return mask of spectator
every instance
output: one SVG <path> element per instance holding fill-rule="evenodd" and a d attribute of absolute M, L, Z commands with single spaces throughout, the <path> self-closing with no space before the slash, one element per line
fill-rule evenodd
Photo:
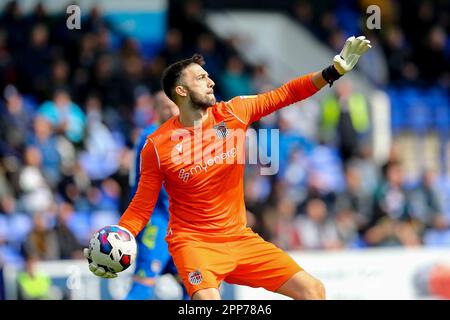
<path fill-rule="evenodd" d="M 293 5 L 293 8 L 292 8 L 294 16 L 302 25 L 310 31 L 314 33 L 318 32 L 317 31 L 316 24 L 314 20 L 314 17 L 310 3 L 308 1 L 300 0 L 296 0 Z"/>
<path fill-rule="evenodd" d="M 413 246 L 420 245 L 419 231 L 411 220 L 411 204 L 403 187 L 403 180 L 402 169 L 399 163 L 395 162 L 388 162 L 383 169 L 383 180 L 377 189 L 375 194 L 374 207 L 374 214 L 367 228 L 364 232 L 364 239 L 368 245 L 375 246 L 390 246 L 394 245 Z"/>
<path fill-rule="evenodd" d="M 69 167 L 63 172 L 62 178 L 57 188 L 58 192 L 62 199 L 62 201 L 67 202 L 74 206 L 75 210 L 78 212 L 88 212 L 92 209 L 89 205 L 87 198 L 87 193 L 92 184 L 92 183 L 88 175 L 83 169 L 81 165 L 77 164 Z"/>
<path fill-rule="evenodd" d="M 117 170 L 110 176 L 118 185 L 120 189 L 120 196 L 118 210 L 120 212 L 124 212 L 129 204 L 131 191 L 130 192 L 129 176 L 131 168 L 131 164 L 133 160 L 133 151 L 129 148 L 125 147 L 120 151 L 119 160 L 119 165 Z"/>
<path fill-rule="evenodd" d="M 86 102 L 87 116 L 87 128 L 84 143 L 85 151 L 81 151 L 79 154 L 79 160 L 80 164 L 91 180 L 101 180 L 107 178 L 116 171 L 119 165 L 119 158 L 122 141 L 113 136 L 113 134 L 106 125 L 102 122 L 102 106 L 100 100 L 94 96 L 90 96 Z"/>
<path fill-rule="evenodd" d="M 424 46 L 421 46 L 419 50 L 415 50 L 416 59 L 421 76 L 421 81 L 428 83 L 438 80 L 444 88 L 444 74 L 449 75 L 450 69 L 450 58 L 449 54 L 445 52 L 448 41 L 448 36 L 443 27 L 436 25 L 432 27 L 427 35 Z"/>
<path fill-rule="evenodd" d="M 122 72 L 120 79 L 121 100 L 119 102 L 121 115 L 122 114 L 129 117 L 128 106 L 133 105 L 135 98 L 135 90 L 143 85 L 144 72 L 143 74 L 144 63 L 142 58 L 138 55 L 134 55 L 127 58 L 123 60 L 123 67 L 121 67 Z"/>
<path fill-rule="evenodd" d="M 22 252 L 25 257 L 34 257 L 43 260 L 52 260 L 59 259 L 60 255 L 60 249 L 56 232 L 50 228 L 49 216 L 41 213 L 34 213 L 33 218 L 34 225 L 32 230 L 27 236 L 22 245 Z"/>
<path fill-rule="evenodd" d="M 417 69 L 414 63 L 411 62 L 411 49 L 407 43 L 403 31 L 399 27 L 393 26 L 387 30 L 385 43 L 387 44 L 384 47 L 387 58 L 387 62 L 389 67 L 389 77 L 391 82 L 395 84 L 401 84 L 406 81 L 404 80 L 414 82 L 417 78 Z"/>
<path fill-rule="evenodd" d="M 362 179 L 360 169 L 354 164 L 349 164 L 345 170 L 345 181 L 346 187 L 344 191 L 338 194 L 336 202 L 336 209 L 337 213 L 341 213 L 341 218 L 345 220 L 354 220 L 357 229 L 362 230 L 368 224 L 371 219 L 372 211 L 372 200 L 369 194 L 367 194 L 362 186 Z"/>
<path fill-rule="evenodd" d="M 45 6 L 42 2 L 38 2 L 31 13 L 26 17 L 25 18 L 27 28 L 30 29 L 35 25 L 37 24 L 41 24 L 45 26 L 49 29 L 51 26 L 51 18 L 48 13 Z"/>
<path fill-rule="evenodd" d="M 142 86 L 138 86 L 134 91 L 135 100 L 134 103 L 134 111 L 133 120 L 134 124 L 137 128 L 142 129 L 151 123 L 155 121 L 156 114 L 154 110 L 154 98 L 146 87 Z"/>
<path fill-rule="evenodd" d="M 377 186 L 379 181 L 379 169 L 373 157 L 373 151 L 372 147 L 369 143 L 365 143 L 361 145 L 357 156 L 350 161 L 350 165 L 358 168 L 359 173 L 361 177 L 360 181 L 361 183 L 361 192 L 367 197 L 372 198 L 373 193 Z"/>
<path fill-rule="evenodd" d="M 163 58 L 164 57 L 167 65 L 171 64 L 177 61 L 185 58 L 185 54 L 183 44 L 183 34 L 179 29 L 173 28 L 168 31 L 166 35 L 165 44 L 164 48 L 160 54 Z"/>
<path fill-rule="evenodd" d="M 297 229 L 293 222 L 296 211 L 296 206 L 294 202 L 286 197 L 284 197 L 276 202 L 276 207 L 272 210 L 266 213 L 264 217 L 266 221 L 265 223 L 267 228 L 271 231 L 271 241 L 283 250 L 297 250 L 301 248 L 301 240 Z"/>
<path fill-rule="evenodd" d="M 49 42 L 49 35 L 47 27 L 41 23 L 33 26 L 30 36 L 29 45 L 24 48 L 20 53 L 20 75 L 19 82 L 25 85 L 24 90 L 27 92 L 34 92 L 41 100 L 48 94 L 49 86 L 48 80 L 50 77 L 51 71 L 50 67 L 52 58 L 52 54 Z M 18 30 L 14 30 L 13 33 L 19 32 Z"/>
<path fill-rule="evenodd" d="M 322 121 L 324 138 L 328 141 L 330 140 L 336 142 L 345 165 L 349 160 L 356 155 L 359 147 L 360 139 L 369 131 L 369 117 L 367 104 L 363 95 L 354 91 L 349 81 L 345 79 L 336 85 L 336 97 L 329 96 L 323 101 Z"/>
<path fill-rule="evenodd" d="M 24 270 L 19 272 L 17 279 L 18 291 L 18 300 L 50 300 L 54 298 L 52 291 L 52 281 L 48 275 L 44 272 L 37 269 L 37 263 L 39 259 L 33 256 L 27 256 L 25 260 L 25 266 Z"/>
<path fill-rule="evenodd" d="M 264 93 L 274 89 L 274 86 L 270 78 L 268 68 L 264 63 L 259 63 L 253 67 L 252 82 L 252 86 L 256 92 L 257 93 Z"/>
<path fill-rule="evenodd" d="M 300 236 L 300 240 L 303 249 L 310 250 L 333 250 L 342 248 L 344 244 L 340 241 L 337 229 L 329 214 L 326 206 L 324 202 L 318 198 L 310 198 L 306 205 L 306 212 L 298 216 L 294 222 Z"/>
<path fill-rule="evenodd" d="M 62 59 L 58 59 L 52 64 L 51 71 L 51 76 L 50 87 L 53 88 L 63 87 L 67 87 L 69 84 L 70 78 L 69 80 L 70 75 L 69 73 L 70 71 L 68 63 L 64 60 Z"/>
<path fill-rule="evenodd" d="M 102 101 L 107 108 L 111 108 L 117 110 L 119 109 L 119 103 L 121 100 L 120 82 L 117 76 L 117 67 L 118 65 L 114 56 L 111 54 L 104 53 L 99 55 L 95 62 L 94 71 L 87 84 L 86 87 L 93 91 L 97 92 L 102 97 Z"/>
<path fill-rule="evenodd" d="M 104 20 L 101 12 L 98 6 L 94 5 L 90 10 L 89 14 L 89 18 L 84 21 L 83 27 L 90 33 L 95 33 L 99 32 L 102 28 L 108 27 L 107 23 Z"/>
<path fill-rule="evenodd" d="M 216 40 L 211 33 L 203 33 L 198 36 L 197 40 L 197 44 L 195 52 L 201 54 L 204 58 L 206 62 L 206 67 L 212 79 L 219 79 L 221 72 L 223 68 L 223 64 L 224 58 L 221 53 L 217 48 Z"/>
<path fill-rule="evenodd" d="M 424 228 L 431 228 L 441 230 L 450 227 L 449 223 L 443 215 L 442 206 L 436 186 L 436 173 L 430 170 L 425 171 L 419 184 L 410 192 L 409 196 L 411 203 L 411 207 L 412 217 L 416 220 L 418 224 Z"/>
<path fill-rule="evenodd" d="M 169 19 L 169 25 L 173 27 L 183 31 L 183 35 L 184 43 L 189 44 L 193 44 L 196 42 L 197 36 L 208 30 L 204 23 L 204 10 L 201 0 L 187 0 L 180 1 L 176 0 L 170 2 Z"/>
<path fill-rule="evenodd" d="M 252 93 L 251 78 L 245 69 L 245 66 L 242 60 L 238 56 L 234 55 L 229 58 L 227 62 L 226 69 L 223 73 L 220 82 L 222 87 L 223 99 L 227 100 L 237 96 L 243 95 L 247 95 Z"/>
<path fill-rule="evenodd" d="M 58 205 L 58 211 L 56 219 L 56 223 L 53 229 L 56 235 L 57 241 L 59 245 L 59 259 L 80 259 L 83 257 L 81 244 L 79 243 L 77 238 L 68 226 L 68 222 L 75 213 L 72 205 L 68 203 L 63 202 Z"/>
<path fill-rule="evenodd" d="M 1 163 L 0 164 L 0 199 L 2 203 L 4 199 L 13 197 L 13 190 L 6 177 L 5 172 Z M 2 208 L 4 206 L 0 204 Z"/>
<path fill-rule="evenodd" d="M 53 204 L 53 197 L 52 192 L 42 172 L 42 155 L 37 147 L 29 146 L 25 150 L 25 165 L 21 171 L 19 177 L 19 183 L 21 190 L 21 202 L 26 212 L 31 213 L 38 211 L 45 211 L 50 210 Z"/>
<path fill-rule="evenodd" d="M 3 153 L 8 153 L 16 156 L 23 152 L 26 142 L 27 134 L 31 131 L 34 108 L 24 100 L 23 96 L 19 92 L 16 87 L 12 85 L 8 85 L 4 90 L 4 95 L 6 102 L 6 109 L 1 111 L 0 124 L 0 138 L 6 145 L 0 148 L 0 149 L 4 149 Z"/>
<path fill-rule="evenodd" d="M 355 163 L 350 163 L 345 170 L 345 182 L 346 186 L 345 190 L 337 195 L 335 207 L 336 216 L 335 217 L 337 229 L 340 239 L 350 247 L 360 245 L 359 233 L 365 229 L 371 219 L 372 211 L 371 195 L 365 192 L 364 188 L 362 186 L 362 179 L 360 170 Z"/>
<path fill-rule="evenodd" d="M 54 93 L 52 101 L 48 101 L 41 105 L 37 113 L 48 119 L 54 127 L 56 133 L 63 133 L 72 143 L 80 145 L 84 136 L 84 131 L 86 123 L 85 115 L 81 108 L 72 101 L 68 90 L 64 88 L 57 88 Z"/>
<path fill-rule="evenodd" d="M 17 50 L 21 50 L 26 44 L 26 24 L 20 7 L 17 1 L 10 1 L 5 4 L 4 8 L 0 17 L 0 26 L 5 30 L 8 37 L 8 47 Z"/>
<path fill-rule="evenodd" d="M 52 125 L 48 119 L 38 115 L 34 120 L 34 131 L 30 138 L 29 144 L 37 148 L 40 152 L 42 156 L 42 171 L 51 187 L 55 187 L 61 178 L 61 157 L 58 148 L 58 138 L 54 133 Z"/>

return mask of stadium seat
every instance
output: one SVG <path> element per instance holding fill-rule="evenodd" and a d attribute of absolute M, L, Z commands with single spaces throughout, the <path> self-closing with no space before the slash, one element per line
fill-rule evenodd
<path fill-rule="evenodd" d="M 26 214 L 20 213 L 15 213 L 10 216 L 8 223 L 8 237 L 10 244 L 16 248 L 20 248 L 20 244 L 24 241 L 26 237 L 31 230 L 33 226 L 33 222 L 32 217 Z"/>

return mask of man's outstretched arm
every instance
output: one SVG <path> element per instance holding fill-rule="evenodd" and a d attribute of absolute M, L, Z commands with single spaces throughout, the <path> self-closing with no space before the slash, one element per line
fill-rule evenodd
<path fill-rule="evenodd" d="M 331 65 L 319 72 L 311 73 L 288 82 L 278 88 L 266 93 L 253 96 L 246 96 L 236 97 L 227 102 L 230 111 L 243 122 L 248 125 L 273 112 L 281 108 L 310 97 L 327 84 L 331 85 L 342 76 L 353 69 L 362 54 L 364 54 L 370 47 L 370 41 L 361 36 L 357 38 L 353 37 L 348 38 L 340 54 L 335 56 Z"/>

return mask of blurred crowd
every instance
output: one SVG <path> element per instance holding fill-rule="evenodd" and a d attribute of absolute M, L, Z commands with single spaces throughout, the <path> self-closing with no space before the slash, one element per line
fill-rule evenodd
<path fill-rule="evenodd" d="M 290 250 L 360 248 L 375 246 L 449 245 L 450 191 L 446 163 L 429 168 L 416 156 L 420 173 L 408 172 L 395 139 L 388 159 L 383 163 L 375 163 L 370 143 L 370 114 L 366 98 L 352 89 L 351 84 L 342 78 L 334 90 L 319 102 L 314 98 L 279 112 L 276 120 L 261 121 L 262 127 L 280 128 L 280 173 L 275 177 L 261 177 L 250 169 L 246 192 L 248 208 L 259 218 L 251 220 L 262 234 L 282 248 Z M 400 0 L 382 1 L 310 1 L 299 0 L 295 1 L 281 1 L 281 6 L 299 23 L 335 52 L 339 52 L 348 36 L 364 33 L 374 45 L 358 66 L 373 85 L 386 91 L 391 99 L 392 113 L 391 123 L 394 134 L 410 133 L 417 134 L 438 133 L 442 151 L 447 147 L 450 124 L 450 26 L 448 1 L 404 1 Z M 381 29 L 367 29 L 366 20 L 375 11 L 365 12 L 371 4 L 379 7 Z M 436 163 L 440 157 L 434 154 Z"/>
<path fill-rule="evenodd" d="M 71 31 L 66 28 L 66 14 L 50 15 L 41 3 L 29 14 L 24 14 L 15 0 L 4 4 L 0 12 L 0 213 L 0 261 L 21 261 L 24 257 L 48 260 L 78 258 L 93 231 L 107 224 L 115 224 L 129 202 L 129 174 L 135 140 L 142 129 L 158 119 L 154 111 L 155 95 L 160 90 L 159 79 L 164 66 L 198 52 L 206 58 L 206 68 L 215 82 L 217 98 L 225 100 L 238 95 L 260 93 L 273 88 L 264 65 L 250 65 L 244 62 L 235 49 L 233 39 L 219 40 L 205 24 L 202 1 L 173 1 L 169 7 L 168 26 L 164 45 L 156 55 L 149 57 L 142 53 L 139 42 L 120 33 L 104 19 L 100 10 L 95 7 L 83 18 L 81 30 Z M 438 172 L 425 169 L 419 180 L 407 180 L 397 147 L 393 145 L 389 159 L 380 166 L 374 161 L 370 144 L 370 116 L 367 98 L 352 89 L 351 83 L 342 78 L 323 100 L 313 98 L 282 110 L 255 123 L 254 129 L 279 129 L 280 168 L 277 175 L 260 176 L 261 165 L 248 165 L 245 176 L 245 190 L 249 224 L 265 238 L 288 250 L 360 248 L 374 246 L 450 245 L 450 183 Z M 360 66 L 377 85 L 405 82 L 448 87 L 448 69 L 433 70 L 424 58 L 448 60 L 448 27 L 439 8 L 425 2 L 416 13 L 422 17 L 410 29 L 408 19 L 418 19 L 414 15 L 402 16 L 390 15 L 392 27 L 384 33 L 369 33 L 374 45 L 372 65 Z M 294 15 L 336 51 L 356 26 L 350 22 L 339 30 L 334 27 L 340 21 L 353 21 L 340 11 L 322 13 L 318 24 L 307 1 L 295 3 Z"/>
<path fill-rule="evenodd" d="M 450 86 L 450 45 L 449 36 L 450 24 L 449 19 L 450 5 L 448 1 L 442 0 L 429 1 L 425 0 L 414 0 L 410 1 L 402 0 L 346 0 L 337 2 L 324 0 L 314 1 L 296 0 L 291 11 L 294 18 L 306 27 L 325 43 L 338 52 L 347 37 L 356 34 L 366 34 L 373 44 L 373 49 L 368 52 L 370 59 L 364 59 L 359 67 L 374 83 L 380 86 L 406 86 L 410 85 L 423 87 L 438 86 L 448 90 Z M 379 12 L 379 20 L 369 19 L 369 26 L 375 21 L 379 21 L 379 28 L 368 29 L 366 22 L 373 14 Z M 365 12 L 369 6 L 377 6 L 379 11 L 371 10 Z"/>

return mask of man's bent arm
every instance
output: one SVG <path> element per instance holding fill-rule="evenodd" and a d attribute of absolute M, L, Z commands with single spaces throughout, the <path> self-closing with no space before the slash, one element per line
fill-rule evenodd
<path fill-rule="evenodd" d="M 162 186 L 163 179 L 163 175 L 159 168 L 158 158 L 154 144 L 152 140 L 148 139 L 146 144 L 143 148 L 141 154 L 140 178 L 136 193 L 120 220 L 118 224 L 131 232 L 135 236 L 146 226 L 150 218 L 158 198 L 159 193 Z"/>

